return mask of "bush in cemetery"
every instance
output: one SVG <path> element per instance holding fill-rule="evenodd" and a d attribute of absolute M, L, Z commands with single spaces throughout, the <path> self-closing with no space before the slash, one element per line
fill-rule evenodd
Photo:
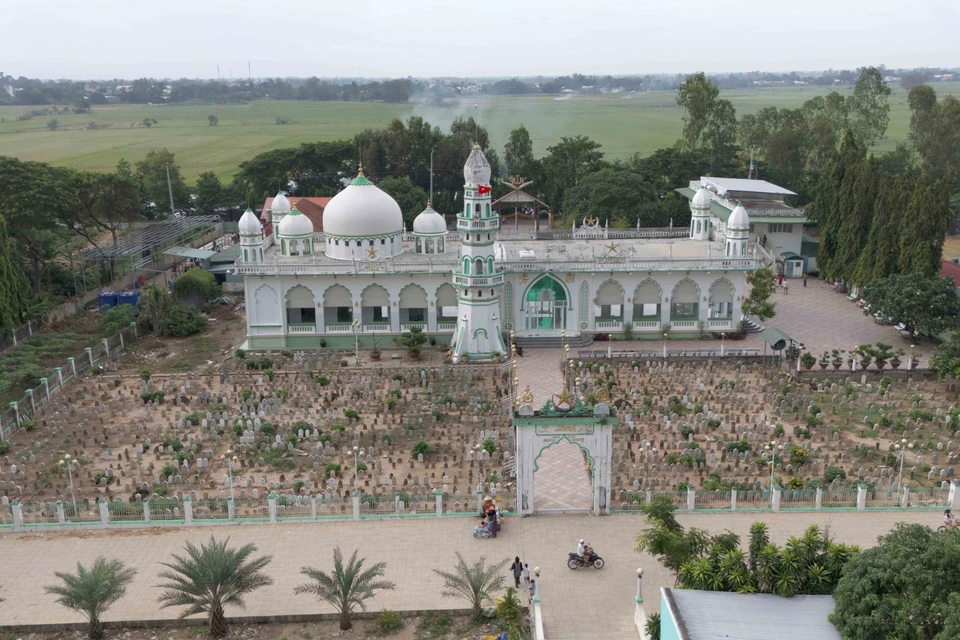
<path fill-rule="evenodd" d="M 141 379 L 146 383 L 151 379 L 152 375 L 150 371 L 146 369 L 141 369 L 138 374 Z"/>
<path fill-rule="evenodd" d="M 743 453 L 749 451 L 751 447 L 750 443 L 746 440 L 740 440 L 727 443 L 726 447 L 728 451 L 735 452 Z"/>
<path fill-rule="evenodd" d="M 431 453 L 432 450 L 430 446 L 426 441 L 421 440 L 414 443 L 412 447 L 412 453 L 414 457 L 421 455 L 421 454 L 425 456 Z"/>
<path fill-rule="evenodd" d="M 264 375 L 266 376 L 269 381 L 273 381 L 275 377 L 275 373 L 272 369 L 268 369 L 264 371 Z"/>
<path fill-rule="evenodd" d="M 162 321 L 160 325 L 159 335 L 163 337 L 185 337 L 199 332 L 205 328 L 207 324 L 205 317 L 194 309 L 179 305 L 175 305 L 169 311 L 166 316 Z"/>
<path fill-rule="evenodd" d="M 684 423 L 679 430 L 681 435 L 685 438 L 687 438 L 694 433 L 694 428 L 689 425 Z"/>
<path fill-rule="evenodd" d="M 708 420 L 707 418 L 707 423 L 708 427 L 713 428 L 717 428 L 721 426 L 722 422 L 722 421 L 716 418 L 709 418 Z"/>
<path fill-rule="evenodd" d="M 359 472 L 364 472 L 368 470 L 366 463 L 362 462 L 358 462 L 356 466 L 356 470 Z"/>
<path fill-rule="evenodd" d="M 824 470 L 824 478 L 825 482 L 830 483 L 837 479 L 844 480 L 846 479 L 846 473 L 842 468 L 835 466 L 826 466 Z"/>
<path fill-rule="evenodd" d="M 333 429 L 341 433 L 345 431 L 345 425 L 339 423 L 334 425 Z"/>
<path fill-rule="evenodd" d="M 328 603 L 339 613 L 339 625 L 341 630 L 349 630 L 352 626 L 353 615 L 357 608 L 366 611 L 366 600 L 372 598 L 377 590 L 395 590 L 395 583 L 383 579 L 385 574 L 386 562 L 376 563 L 365 569 L 365 558 L 358 558 L 358 551 L 354 551 L 349 561 L 345 565 L 342 551 L 337 547 L 333 553 L 334 567 L 331 573 L 307 566 L 301 567 L 301 573 L 309 578 L 309 582 L 297 586 L 293 591 L 297 594 L 308 594 Z"/>
<path fill-rule="evenodd" d="M 195 411 L 186 416 L 186 421 L 190 423 L 193 426 L 199 426 L 202 419 L 199 413 Z"/>
<path fill-rule="evenodd" d="M 177 470 L 173 465 L 168 464 L 163 467 L 161 471 L 161 478 L 165 479 L 176 474 Z"/>
<path fill-rule="evenodd" d="M 240 392 L 242 400 L 245 402 L 247 400 L 252 396 L 252 391 L 247 389 L 245 389 Z"/>
<path fill-rule="evenodd" d="M 324 475 L 330 477 L 331 473 L 336 476 L 339 476 L 341 471 L 341 465 L 338 463 L 328 463 L 324 469 Z"/>
<path fill-rule="evenodd" d="M 276 426 L 269 422 L 262 422 L 260 429 L 260 433 L 266 437 L 272 440 L 276 436 L 277 432 Z"/>
<path fill-rule="evenodd" d="M 157 587 L 164 590 L 159 599 L 162 608 L 181 606 L 186 607 L 180 614 L 181 618 L 202 613 L 207 613 L 210 637 L 221 638 L 227 634 L 225 611 L 226 606 L 245 607 L 245 596 L 262 587 L 271 585 L 273 581 L 263 570 L 271 561 L 271 555 L 250 559 L 256 548 L 252 543 L 238 548 L 227 548 L 229 538 L 218 542 L 212 535 L 208 544 L 201 543 L 199 548 L 188 542 L 185 547 L 186 555 L 173 555 L 175 562 L 161 564 L 169 569 L 158 574 L 164 582 Z"/>
<path fill-rule="evenodd" d="M 135 319 L 135 308 L 131 305 L 124 304 L 112 307 L 102 312 L 100 317 L 102 332 L 105 335 L 113 335 L 130 326 Z"/>
<path fill-rule="evenodd" d="M 355 419 L 359 418 L 359 413 L 354 409 L 346 409 L 344 412 L 344 416 L 348 419 Z"/>
<path fill-rule="evenodd" d="M 798 445 L 792 445 L 789 449 L 789 460 L 791 464 L 799 465 L 804 464 L 809 460 L 810 452 Z"/>
<path fill-rule="evenodd" d="M 315 377 L 315 382 L 322 387 L 328 386 L 330 384 L 330 380 L 326 376 L 320 375 Z"/>
<path fill-rule="evenodd" d="M 483 450 L 492 455 L 496 449 L 496 443 L 493 437 L 488 437 L 483 440 L 482 446 Z"/>
<path fill-rule="evenodd" d="M 0 444 L 0 455 L 8 454 L 11 448 L 11 445 L 9 441 L 2 441 Z"/>
<path fill-rule="evenodd" d="M 404 626 L 404 622 L 400 614 L 394 611 L 384 610 L 377 617 L 377 627 L 380 633 L 384 635 L 392 634 L 401 630 Z"/>
<path fill-rule="evenodd" d="M 86 615 L 88 622 L 88 637 L 92 640 L 99 640 L 103 635 L 102 616 L 110 606 L 124 596 L 127 588 L 136 574 L 136 570 L 127 568 L 122 562 L 115 560 L 109 561 L 100 556 L 89 569 L 78 563 L 76 573 L 55 572 L 63 584 L 49 585 L 44 587 L 45 592 L 57 596 L 57 603 Z"/>
<path fill-rule="evenodd" d="M 155 401 L 158 403 L 162 404 L 165 396 L 164 392 L 160 391 L 156 391 L 152 392 L 143 392 L 139 395 L 141 399 L 146 405 Z"/>
<path fill-rule="evenodd" d="M 235 436 L 240 437 L 243 435 L 243 425 L 238 422 L 238 423 L 234 424 L 233 429 Z"/>
<path fill-rule="evenodd" d="M 239 348 L 234 351 L 234 357 L 241 360 L 245 358 L 246 354 L 245 350 Z"/>

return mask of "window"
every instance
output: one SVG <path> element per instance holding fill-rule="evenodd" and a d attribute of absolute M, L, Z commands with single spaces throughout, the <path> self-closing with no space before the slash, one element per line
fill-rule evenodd
<path fill-rule="evenodd" d="M 732 318 L 732 302 L 719 302 L 709 304 L 709 317 L 717 319 L 728 319 Z"/>
<path fill-rule="evenodd" d="M 623 306 L 618 304 L 614 305 L 605 305 L 595 306 L 596 319 L 600 320 L 620 320 L 623 316 Z"/>
<path fill-rule="evenodd" d="M 421 308 L 407 308 L 408 320 L 410 322 L 425 322 L 425 310 Z"/>
<path fill-rule="evenodd" d="M 769 225 L 769 233 L 792 233 L 792 224 L 778 223 L 774 223 Z"/>
<path fill-rule="evenodd" d="M 643 303 L 634 305 L 634 319 L 643 318 L 660 318 L 660 303 Z"/>
<path fill-rule="evenodd" d="M 362 242 L 360 240 L 356 240 L 355 242 L 355 246 L 357 247 L 361 247 L 362 246 Z"/>
<path fill-rule="evenodd" d="M 308 308 L 287 308 L 287 319 L 288 325 L 307 324 L 315 324 L 316 320 L 316 310 L 311 307 Z"/>
<path fill-rule="evenodd" d="M 351 323 L 353 319 L 352 316 L 352 307 L 336 307 L 336 323 Z"/>
<path fill-rule="evenodd" d="M 698 303 L 671 303 L 671 319 L 698 319 Z"/>
<path fill-rule="evenodd" d="M 452 321 L 457 319 L 458 307 L 456 306 L 441 306 L 439 315 L 438 320 L 443 320 Z"/>
<path fill-rule="evenodd" d="M 389 322 L 389 308 L 384 306 L 377 306 L 372 308 L 372 314 L 373 322 L 379 323 L 380 322 Z"/>

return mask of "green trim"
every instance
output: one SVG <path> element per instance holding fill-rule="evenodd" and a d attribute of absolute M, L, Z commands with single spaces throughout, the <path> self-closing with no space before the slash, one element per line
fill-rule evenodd
<path fill-rule="evenodd" d="M 369 181 L 366 177 L 361 174 L 356 177 L 351 183 L 351 186 L 373 186 L 373 183 Z"/>
<path fill-rule="evenodd" d="M 249 325 L 249 327 L 254 328 L 276 328 L 284 326 L 281 324 L 271 324 L 269 325 Z"/>
<path fill-rule="evenodd" d="M 544 425 L 545 422 L 549 422 L 549 426 L 568 425 L 600 425 L 603 419 L 609 420 L 611 416 L 603 416 L 599 417 L 552 417 L 548 418 L 538 417 L 515 417 L 511 419 L 514 426 L 537 426 Z M 560 435 L 558 434 L 548 434 L 551 435 Z"/>
<path fill-rule="evenodd" d="M 324 240 L 328 238 L 344 240 L 371 239 L 369 238 L 379 239 L 383 238 L 384 239 L 392 238 L 398 236 L 402 236 L 402 231 L 398 231 L 388 234 L 358 235 L 360 236 L 348 236 L 336 235 L 324 232 Z"/>
<path fill-rule="evenodd" d="M 458 300 L 464 302 L 468 306 L 489 306 L 493 304 L 499 304 L 499 298 L 493 298 L 486 300 L 482 302 L 477 301 L 468 299 L 462 299 L 458 297 Z"/>

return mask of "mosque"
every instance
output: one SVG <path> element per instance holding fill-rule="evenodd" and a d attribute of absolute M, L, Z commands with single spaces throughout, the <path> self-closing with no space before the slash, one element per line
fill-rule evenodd
<path fill-rule="evenodd" d="M 474 145 L 464 166 L 465 188 L 455 230 L 448 229 L 445 218 L 429 206 L 414 219 L 412 231 L 405 231 L 400 206 L 361 173 L 322 208 L 322 232 L 281 193 L 271 200 L 266 226 L 248 209 L 239 222 L 241 253 L 235 264 L 246 294 L 248 350 L 389 347 L 410 327 L 422 327 L 432 344 L 451 345 L 454 361 L 488 359 L 507 352 L 508 336 L 557 340 L 563 335 L 573 345 L 588 343 L 597 334 L 661 340 L 735 330 L 741 315 L 745 278 L 761 261 L 750 235 L 751 219 L 744 205 L 733 205 L 718 219 L 716 185 L 704 178 L 692 193 L 690 229 L 611 229 L 591 218 L 562 230 L 500 230 L 500 216 L 491 205 L 491 167 L 479 146 Z M 764 181 L 742 181 L 764 188 L 775 187 Z M 738 196 L 752 185 L 739 184 Z"/>

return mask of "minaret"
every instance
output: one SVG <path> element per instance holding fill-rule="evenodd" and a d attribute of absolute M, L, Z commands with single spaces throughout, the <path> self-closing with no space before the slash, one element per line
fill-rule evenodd
<path fill-rule="evenodd" d="M 706 188 L 701 186 L 692 199 L 690 204 L 691 214 L 690 238 L 697 240 L 709 240 L 710 219 L 711 219 L 710 211 L 711 197 L 710 193 Z"/>
<path fill-rule="evenodd" d="M 252 210 L 248 208 L 241 218 L 238 224 L 238 230 L 240 237 L 241 252 L 245 263 L 263 263 L 263 227 Z"/>
<path fill-rule="evenodd" d="M 506 350 L 501 328 L 500 311 L 500 292 L 503 282 L 503 275 L 498 269 L 494 253 L 494 243 L 499 227 L 499 215 L 492 209 L 490 180 L 491 168 L 479 145 L 475 144 L 464 166 L 465 182 L 463 208 L 457 215 L 457 230 L 461 233 L 460 260 L 452 278 L 458 291 L 458 319 L 452 359 L 457 362 L 466 354 L 472 359 L 490 359 L 496 351 L 503 354 Z"/>
<path fill-rule="evenodd" d="M 726 226 L 726 242 L 725 257 L 741 257 L 747 255 L 749 238 L 749 230 L 750 222 L 748 213 L 742 204 L 738 203 L 729 216 Z"/>
<path fill-rule="evenodd" d="M 274 238 L 276 238 L 279 225 L 282 220 L 291 210 L 291 204 L 285 195 L 280 190 L 273 200 L 270 207 L 272 227 Z"/>

